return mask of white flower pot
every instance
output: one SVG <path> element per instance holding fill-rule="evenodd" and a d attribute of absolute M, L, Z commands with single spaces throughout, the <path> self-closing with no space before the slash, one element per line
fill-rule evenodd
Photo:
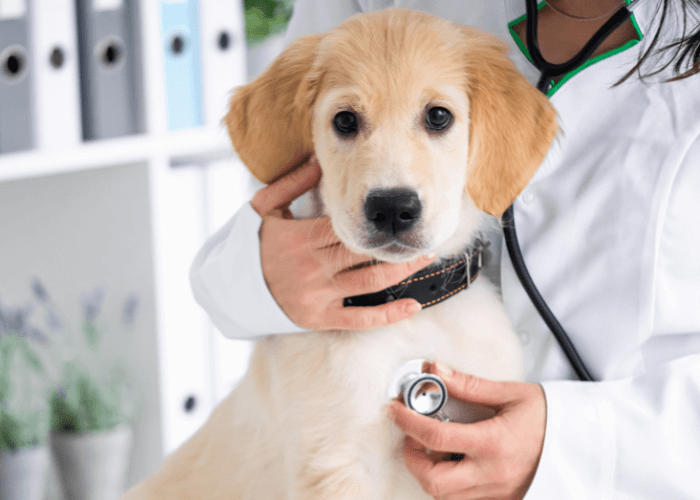
<path fill-rule="evenodd" d="M 126 476 L 128 470 L 132 438 L 131 427 L 119 426 L 114 429 L 107 431 L 76 434 L 55 434 L 51 437 L 53 454 L 56 459 L 67 500 L 118 500 L 124 492 Z"/>
<path fill-rule="evenodd" d="M 0 451 L 0 500 L 43 500 L 45 492 L 46 482 L 49 463 L 49 454 L 47 446 L 35 446 L 37 447 L 24 448 L 14 451 Z"/>

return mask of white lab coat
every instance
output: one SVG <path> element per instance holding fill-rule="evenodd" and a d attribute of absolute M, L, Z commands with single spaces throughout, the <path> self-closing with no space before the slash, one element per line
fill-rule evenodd
<path fill-rule="evenodd" d="M 529 380 L 542 382 L 547 400 L 547 424 L 543 454 L 527 499 L 700 499 L 700 362 L 700 225 L 695 219 L 700 213 L 700 76 L 672 83 L 646 85 L 634 77 L 618 87 L 610 88 L 634 63 L 649 39 L 590 66 L 563 84 L 550 98 L 558 112 L 563 131 L 525 191 L 515 201 L 515 217 L 520 244 L 531 275 L 599 383 L 575 382 L 572 369 L 518 282 L 508 257 L 501 259 L 502 290 L 505 306 L 524 347 Z M 248 204 L 206 244 L 193 263 L 191 278 L 195 296 L 225 335 L 248 338 L 301 330 L 284 316 L 267 289 L 260 270 L 257 231 L 261 220 Z M 500 1 L 368 0 L 344 1 L 298 0 L 288 37 L 329 30 L 351 14 L 391 5 L 419 9 L 496 33 L 511 43 L 514 63 L 533 83 L 538 74 L 513 42 L 505 25 L 525 8 L 519 1 L 505 8 Z M 644 0 L 634 14 L 642 33 L 651 33 L 650 22 L 658 0 Z"/>

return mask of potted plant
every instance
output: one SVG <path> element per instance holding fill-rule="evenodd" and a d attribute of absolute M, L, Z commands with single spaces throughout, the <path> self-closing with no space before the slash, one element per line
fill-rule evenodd
<path fill-rule="evenodd" d="M 110 327 L 99 319 L 106 293 L 104 287 L 98 287 L 81 296 L 83 315 L 81 329 L 76 332 L 64 327 L 60 342 L 56 343 L 56 357 L 60 359 L 59 380 L 50 398 L 51 446 L 68 500 L 117 500 L 123 493 L 131 449 L 132 434 L 131 423 L 135 408 L 133 392 L 122 357 L 114 353 L 116 347 L 105 348 L 105 333 L 127 335 L 134 321 L 139 299 L 132 295 L 126 299 L 120 324 Z M 42 285 L 36 281 L 33 287 L 38 301 L 45 309 L 48 317 L 59 318 L 56 307 Z"/>
<path fill-rule="evenodd" d="M 245 16 L 248 71 L 248 77 L 250 81 L 260 74 L 284 48 L 283 41 L 286 28 L 291 16 L 295 0 L 244 0 Z"/>
<path fill-rule="evenodd" d="M 46 335 L 28 321 L 33 309 L 31 305 L 21 307 L 7 307 L 0 302 L 0 500 L 43 500 L 49 461 L 47 441 L 50 420 L 47 402 L 51 384 L 43 349 L 47 341 Z"/>

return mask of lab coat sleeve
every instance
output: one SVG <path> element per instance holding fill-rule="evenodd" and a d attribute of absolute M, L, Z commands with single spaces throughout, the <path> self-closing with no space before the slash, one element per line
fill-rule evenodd
<path fill-rule="evenodd" d="M 213 322 L 226 337 L 238 339 L 254 339 L 270 334 L 292 333 L 305 331 L 289 320 L 273 298 L 265 282 L 260 261 L 259 231 L 261 218 L 248 202 L 221 229 L 208 239 L 195 258 L 190 270 L 190 280 L 195 299 L 208 314 Z"/>
<path fill-rule="evenodd" d="M 664 219 L 656 262 L 653 332 L 641 349 L 646 370 L 642 375 L 620 380 L 598 382 L 556 381 L 543 383 L 547 404 L 546 434 L 540 463 L 526 499 L 607 499 L 666 500 L 700 498 L 700 487 L 697 476 L 700 466 L 700 306 L 700 261 L 697 257 L 700 246 L 700 226 L 692 220 L 700 211 L 700 140 L 696 140 L 678 170 Z"/>

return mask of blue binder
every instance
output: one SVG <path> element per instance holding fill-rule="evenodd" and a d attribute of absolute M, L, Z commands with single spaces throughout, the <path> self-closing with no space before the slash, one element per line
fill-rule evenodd
<path fill-rule="evenodd" d="M 162 39 L 167 108 L 167 121 L 169 130 L 198 127 L 203 124 L 203 105 L 201 71 L 201 49 L 199 25 L 199 4 L 197 0 L 161 0 Z"/>

